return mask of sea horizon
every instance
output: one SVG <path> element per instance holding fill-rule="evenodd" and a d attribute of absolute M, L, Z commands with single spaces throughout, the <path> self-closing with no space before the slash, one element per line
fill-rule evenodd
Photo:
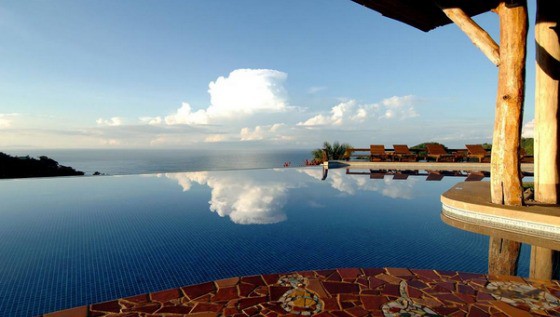
<path fill-rule="evenodd" d="M 199 149 L 195 150 L 189 149 L 142 149 L 138 148 L 130 149 L 105 149 L 85 148 L 83 149 L 15 149 L 1 150 L 6 154 L 14 156 L 28 156 L 36 158 L 40 156 L 46 156 L 56 161 L 61 165 L 71 167 L 88 175 L 92 175 L 97 172 L 103 175 L 123 175 L 196 171 L 238 170 L 305 166 L 305 161 L 312 159 L 312 149 L 279 149 L 273 148 L 257 149 L 253 148 L 245 149 Z"/>

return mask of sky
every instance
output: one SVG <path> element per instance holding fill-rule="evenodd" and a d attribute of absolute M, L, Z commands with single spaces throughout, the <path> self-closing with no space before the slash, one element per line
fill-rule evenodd
<path fill-rule="evenodd" d="M 126 149 L 242 148 L 307 149 L 320 147 L 324 141 L 347 143 L 355 147 L 367 147 L 371 144 L 409 144 L 436 141 L 452 147 L 462 147 L 466 144 L 491 142 L 497 86 L 497 69 L 455 24 L 449 24 L 426 33 L 385 17 L 350 0 L 161 0 L 2 0 L 0 6 L 0 151 L 12 149 L 105 148 Z M 534 1 L 529 1 L 529 28 L 524 126 L 524 136 L 530 136 L 534 110 Z M 489 12 L 473 18 L 499 43 L 499 16 Z"/>

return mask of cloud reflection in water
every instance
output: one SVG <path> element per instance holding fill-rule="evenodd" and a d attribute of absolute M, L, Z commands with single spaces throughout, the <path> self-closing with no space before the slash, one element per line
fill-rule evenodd
<path fill-rule="evenodd" d="M 241 224 L 271 224 L 281 222 L 288 219 L 282 209 L 286 202 L 287 192 L 290 187 L 287 183 L 280 181 L 270 181 L 262 179 L 253 178 L 245 174 L 198 172 L 189 172 L 185 173 L 175 173 L 165 174 L 166 177 L 177 180 L 183 191 L 189 191 L 193 183 L 209 186 L 211 190 L 210 210 L 216 213 L 222 217 L 229 216 L 234 223 Z"/>
<path fill-rule="evenodd" d="M 209 209 L 222 217 L 228 216 L 235 224 L 272 224 L 281 222 L 287 219 L 284 207 L 291 189 L 327 183 L 337 192 L 352 196 L 361 191 L 377 192 L 384 196 L 396 199 L 412 199 L 414 195 L 414 185 L 418 180 L 410 177 L 407 181 L 393 180 L 387 177 L 382 180 L 372 180 L 363 175 L 346 175 L 344 169 L 329 170 L 329 176 L 325 181 L 321 181 L 322 175 L 322 170 L 314 168 L 298 168 L 296 169 L 280 169 L 264 171 L 261 173 L 267 173 L 265 178 L 262 174 L 245 173 L 198 172 L 170 173 L 164 174 L 167 178 L 176 180 L 185 192 L 190 190 L 194 184 L 208 186 L 211 191 L 211 197 L 209 201 Z M 308 206 L 314 208 L 327 208 L 324 204 L 315 200 L 307 202 Z M 331 195 L 327 188 L 323 194 Z"/>
<path fill-rule="evenodd" d="M 408 200 L 414 198 L 414 188 L 419 179 L 410 177 L 406 180 L 394 180 L 388 176 L 378 180 L 373 180 L 365 175 L 352 175 L 346 174 L 346 169 L 329 169 L 328 176 L 324 182 L 330 183 L 332 188 L 348 195 L 354 195 L 359 191 L 365 191 L 378 192 L 384 196 L 396 199 L 406 199 Z M 323 179 L 323 171 L 315 169 L 300 169 L 300 172 L 304 173 L 313 178 L 319 180 Z"/>

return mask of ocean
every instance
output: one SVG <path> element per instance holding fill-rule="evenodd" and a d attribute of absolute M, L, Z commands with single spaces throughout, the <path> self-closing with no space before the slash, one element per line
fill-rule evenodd
<path fill-rule="evenodd" d="M 24 156 L 28 155 L 36 158 L 43 155 L 53 159 L 63 166 L 69 166 L 90 176 L 96 172 L 107 175 L 121 175 L 159 173 L 199 171 L 238 170 L 276 168 L 283 167 L 287 164 L 292 167 L 304 166 L 306 159 L 312 160 L 311 150 L 293 149 L 279 150 L 275 149 L 257 150 L 253 149 L 219 150 L 151 149 L 144 150 L 136 149 L 46 149 L 37 150 L 21 150 L 5 151 L 4 153 L 15 156 Z"/>

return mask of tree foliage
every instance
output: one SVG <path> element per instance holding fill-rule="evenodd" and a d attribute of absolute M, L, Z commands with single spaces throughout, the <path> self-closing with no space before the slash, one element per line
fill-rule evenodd
<path fill-rule="evenodd" d="M 325 141 L 322 149 L 316 149 L 312 151 L 313 159 L 318 162 L 322 162 L 326 160 L 340 160 L 344 158 L 345 151 L 353 147 L 347 143 L 340 143 L 336 141 L 332 144 L 326 141 Z"/>
<path fill-rule="evenodd" d="M 521 141 L 521 148 L 525 150 L 525 154 L 528 155 L 534 155 L 534 138 L 522 138 Z"/>
<path fill-rule="evenodd" d="M 412 147 L 409 149 L 418 150 L 425 150 L 427 144 L 439 144 L 443 146 L 446 150 L 448 149 L 445 145 L 437 142 L 425 142 L 420 144 L 419 144 Z"/>
<path fill-rule="evenodd" d="M 40 156 L 39 159 L 32 158 L 28 156 L 20 157 L 16 157 L 0 152 L 0 178 L 15 178 L 38 177 L 65 176 L 84 175 L 82 171 L 77 171 L 73 168 L 59 165 L 58 162 L 45 156 Z"/>

